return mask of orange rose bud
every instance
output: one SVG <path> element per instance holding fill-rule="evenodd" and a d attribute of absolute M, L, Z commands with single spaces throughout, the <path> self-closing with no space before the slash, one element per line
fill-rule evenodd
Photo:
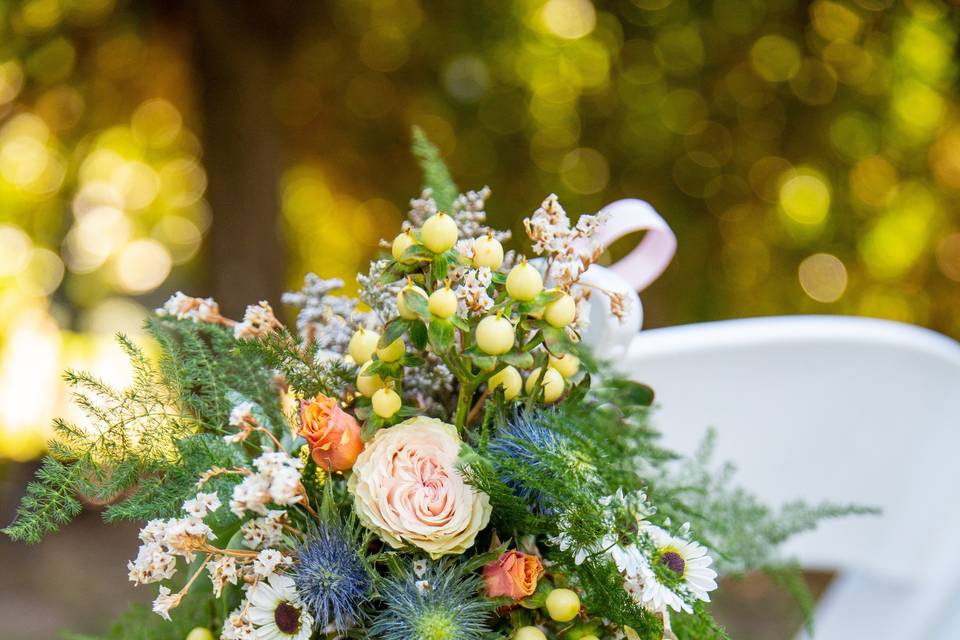
<path fill-rule="evenodd" d="M 506 596 L 515 600 L 520 600 L 533 594 L 536 590 L 539 578 L 543 575 L 544 571 L 540 558 L 514 550 L 503 553 L 498 560 L 491 562 L 484 567 L 484 574 L 487 596 L 492 597 Z"/>
<path fill-rule="evenodd" d="M 355 418 L 341 409 L 336 400 L 319 394 L 312 400 L 302 401 L 300 409 L 301 426 L 298 433 L 307 440 L 314 463 L 325 469 L 335 471 L 343 471 L 351 469 L 364 446 L 361 436 L 361 429 Z"/>

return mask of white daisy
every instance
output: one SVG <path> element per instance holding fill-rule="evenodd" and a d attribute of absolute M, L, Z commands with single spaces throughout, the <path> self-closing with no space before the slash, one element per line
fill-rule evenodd
<path fill-rule="evenodd" d="M 656 550 L 651 562 L 657 563 L 679 579 L 679 590 L 688 596 L 686 599 L 669 587 L 660 582 L 651 566 L 646 566 L 641 603 L 653 611 L 665 611 L 666 607 L 685 612 L 692 613 L 692 608 L 687 600 L 700 600 L 709 602 L 709 592 L 717 588 L 716 578 L 718 573 L 710 568 L 712 560 L 705 547 L 696 542 L 673 536 L 665 530 L 655 526 L 647 526 L 645 531 L 653 543 Z"/>
<path fill-rule="evenodd" d="M 248 619 L 256 628 L 255 639 L 260 640 L 283 640 L 289 638 L 296 640 L 308 640 L 312 632 L 313 619 L 304 608 L 297 591 L 293 579 L 277 574 L 273 574 L 250 589 L 248 596 L 250 604 L 247 614 Z"/>

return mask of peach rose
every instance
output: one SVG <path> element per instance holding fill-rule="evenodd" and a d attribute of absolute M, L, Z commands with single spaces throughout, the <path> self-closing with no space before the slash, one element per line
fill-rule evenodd
<path fill-rule="evenodd" d="M 468 485 L 455 468 L 461 443 L 455 427 L 432 418 L 416 417 L 389 428 L 381 429 L 358 457 L 348 484 L 361 523 L 378 534 L 386 543 L 395 548 L 410 544 L 426 551 L 433 559 L 447 554 L 460 554 L 474 544 L 476 535 L 487 525 L 491 514 L 490 497 Z"/>
<path fill-rule="evenodd" d="M 336 400 L 318 394 L 315 399 L 302 402 L 300 409 L 301 425 L 298 433 L 307 440 L 314 462 L 320 467 L 335 471 L 344 471 L 351 468 L 364 447 L 360 427 L 356 419 L 341 409 Z"/>
<path fill-rule="evenodd" d="M 540 558 L 514 550 L 510 550 L 501 555 L 499 559 L 488 563 L 484 569 L 487 596 L 492 597 L 506 596 L 515 600 L 520 600 L 533 594 L 536 590 L 539 578 L 543 575 L 544 571 Z"/>

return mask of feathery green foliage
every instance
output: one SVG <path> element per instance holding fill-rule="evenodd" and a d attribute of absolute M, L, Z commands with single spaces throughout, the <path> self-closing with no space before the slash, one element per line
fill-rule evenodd
<path fill-rule="evenodd" d="M 419 162 L 424 177 L 425 187 L 431 189 L 433 198 L 440 210 L 449 212 L 457 196 L 459 191 L 453 179 L 436 146 L 430 142 L 420 127 L 413 127 L 412 134 L 412 150 Z"/>
<path fill-rule="evenodd" d="M 237 447 L 227 447 L 215 434 L 226 433 L 229 414 L 239 397 L 255 401 L 267 420 L 279 434 L 284 421 L 270 370 L 259 351 L 238 349 L 231 331 L 216 325 L 157 317 L 147 320 L 146 328 L 162 347 L 158 364 L 151 361 L 142 349 L 123 336 L 117 338 L 132 364 L 134 382 L 126 389 L 116 389 L 88 373 L 68 372 L 65 378 L 74 391 L 73 400 L 85 412 L 90 428 L 57 420 L 50 453 L 27 490 L 14 522 L 3 531 L 13 539 L 34 543 L 68 523 L 82 511 L 82 496 L 110 505 L 103 514 L 108 521 L 173 516 L 195 485 L 199 473 L 214 466 L 231 467 L 241 462 Z M 212 486 L 222 490 L 236 479 L 217 479 Z"/>
<path fill-rule="evenodd" d="M 104 503 L 134 487 L 141 476 L 157 472 L 167 466 L 177 440 L 195 431 L 199 425 L 196 417 L 177 413 L 178 397 L 164 381 L 142 350 L 122 335 L 118 340 L 131 361 L 134 374 L 133 383 L 126 389 L 116 389 L 87 373 L 68 372 L 65 378 L 74 391 L 73 398 L 93 425 L 91 429 L 58 420 L 55 424 L 56 437 L 50 446 L 50 454 L 28 489 L 14 523 L 3 531 L 13 539 L 36 543 L 44 534 L 56 531 L 81 512 L 79 496 L 87 496 Z"/>
<path fill-rule="evenodd" d="M 306 342 L 283 328 L 260 339 L 241 341 L 238 347 L 241 353 L 249 353 L 251 357 L 258 358 L 269 367 L 282 373 L 286 382 L 306 398 L 313 397 L 320 393 L 330 397 L 341 397 L 347 385 L 355 379 L 356 367 L 346 363 L 338 358 L 329 358 L 319 363 L 317 357 L 319 348 L 316 342 Z"/>

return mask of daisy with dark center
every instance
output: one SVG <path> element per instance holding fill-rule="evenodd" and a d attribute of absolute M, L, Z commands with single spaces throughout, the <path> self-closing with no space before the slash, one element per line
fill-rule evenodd
<path fill-rule="evenodd" d="M 293 580 L 289 577 L 272 573 L 267 579 L 260 582 L 251 588 L 248 596 L 250 604 L 247 617 L 256 629 L 255 636 L 258 640 L 309 640 L 313 630 L 313 618 L 305 608 L 300 598 Z"/>
<path fill-rule="evenodd" d="M 325 522 L 320 524 L 298 551 L 298 559 L 292 570 L 291 575 L 302 600 L 320 628 L 333 628 L 340 632 L 354 625 L 359 619 L 361 606 L 367 601 L 372 585 L 371 578 L 363 561 L 356 538 L 345 526 Z"/>
<path fill-rule="evenodd" d="M 370 637 L 386 640 L 481 640 L 489 636 L 491 617 L 495 611 L 493 601 L 481 597 L 482 579 L 476 574 L 462 571 L 456 564 L 432 565 L 419 579 L 413 570 L 408 570 L 402 575 L 389 577 L 380 588 L 380 595 L 385 609 L 376 619 L 370 629 Z"/>
<path fill-rule="evenodd" d="M 651 526 L 643 528 L 654 548 L 650 565 L 645 567 L 640 598 L 643 604 L 653 611 L 663 611 L 668 607 L 676 611 L 692 612 L 692 603 L 697 600 L 710 602 L 709 592 L 717 588 L 717 573 L 710 567 L 712 560 L 705 547 L 696 542 L 672 535 L 659 527 Z"/>

